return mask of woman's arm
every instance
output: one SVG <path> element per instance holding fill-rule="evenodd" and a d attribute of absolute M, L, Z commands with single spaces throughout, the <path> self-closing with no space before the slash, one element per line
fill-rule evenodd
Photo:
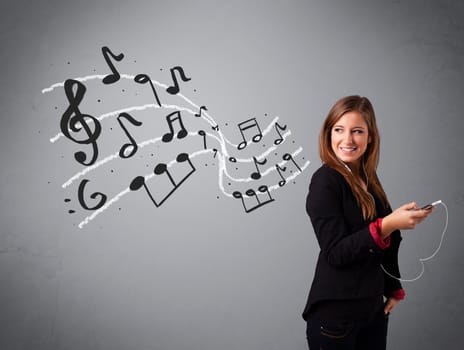
<path fill-rule="evenodd" d="M 369 229 L 369 223 L 354 233 L 350 229 L 347 220 L 343 201 L 347 199 L 347 191 L 344 187 L 343 178 L 333 170 L 325 169 L 314 174 L 311 182 L 310 189 L 307 199 L 307 211 L 311 219 L 312 224 L 322 252 L 330 265 L 340 267 L 362 261 L 370 258 L 373 253 L 377 253 L 382 250 L 373 239 Z M 360 209 L 354 204 L 353 209 L 357 215 L 362 215 Z"/>

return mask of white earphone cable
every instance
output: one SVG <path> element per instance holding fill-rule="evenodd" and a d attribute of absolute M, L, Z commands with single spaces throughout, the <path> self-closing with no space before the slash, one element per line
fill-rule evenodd
<path fill-rule="evenodd" d="M 421 271 L 418 276 L 415 277 L 411 279 L 404 279 L 393 275 L 387 271 L 386 270 L 382 264 L 381 265 L 383 272 L 392 278 L 402 282 L 412 282 L 416 281 L 420 278 L 421 278 L 423 274 L 425 269 L 424 262 L 433 259 L 437 253 L 438 253 L 441 248 L 445 234 L 447 230 L 448 224 L 448 209 L 445 203 L 441 202 L 440 204 L 444 206 L 446 218 L 445 216 L 445 223 L 439 244 L 435 251 L 434 250 L 433 254 L 425 258 L 420 258 L 419 260 L 421 263 Z"/>

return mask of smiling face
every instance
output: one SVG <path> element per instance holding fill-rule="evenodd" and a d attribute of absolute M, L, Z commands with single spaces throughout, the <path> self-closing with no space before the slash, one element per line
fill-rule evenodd
<path fill-rule="evenodd" d="M 350 111 L 341 116 L 331 129 L 331 143 L 332 149 L 336 156 L 353 170 L 357 170 L 358 172 L 362 157 L 366 150 L 369 143 L 369 135 L 367 123 L 361 113 L 354 111 Z"/>

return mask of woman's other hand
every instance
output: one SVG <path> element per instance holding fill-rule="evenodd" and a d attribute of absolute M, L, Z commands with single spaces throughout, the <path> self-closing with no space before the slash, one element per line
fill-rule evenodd
<path fill-rule="evenodd" d="M 391 312 L 397 305 L 397 304 L 401 301 L 393 297 L 389 297 L 386 302 L 384 308 L 384 313 L 385 315 L 389 315 Z"/>

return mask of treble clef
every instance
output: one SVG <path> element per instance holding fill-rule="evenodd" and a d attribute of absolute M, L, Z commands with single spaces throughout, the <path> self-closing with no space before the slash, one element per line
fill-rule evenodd
<path fill-rule="evenodd" d="M 64 88 L 66 96 L 69 102 L 69 106 L 63 114 L 60 123 L 61 131 L 66 137 L 79 144 L 92 144 L 93 154 L 90 160 L 86 163 L 87 157 L 86 152 L 79 151 L 74 154 L 76 161 L 83 165 L 90 166 L 97 160 L 98 154 L 97 140 L 101 132 L 101 125 L 97 118 L 87 114 L 82 114 L 79 109 L 79 105 L 83 98 L 87 88 L 79 81 L 71 79 L 67 79 L 64 84 Z M 85 133 L 85 137 L 78 138 L 78 136 L 74 136 L 74 134 L 78 134 L 83 130 Z M 92 131 L 91 124 L 95 125 L 94 126 Z M 76 86 L 75 90 L 74 94 L 74 87 Z"/>

